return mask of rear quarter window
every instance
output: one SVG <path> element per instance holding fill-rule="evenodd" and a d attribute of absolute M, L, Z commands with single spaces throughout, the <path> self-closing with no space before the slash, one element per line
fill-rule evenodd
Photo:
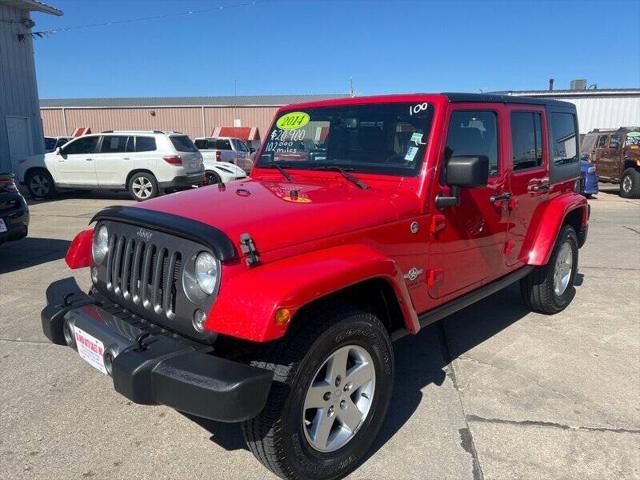
<path fill-rule="evenodd" d="M 170 139 L 175 149 L 180 152 L 197 152 L 198 150 L 190 138 L 185 135 L 180 136 L 170 136 Z"/>
<path fill-rule="evenodd" d="M 578 162 L 578 140 L 577 123 L 574 115 L 570 113 L 563 113 L 555 112 L 550 115 L 551 128 L 553 139 L 552 148 L 553 160 L 555 165 L 562 165 L 570 163 Z"/>
<path fill-rule="evenodd" d="M 156 143 L 155 138 L 151 137 L 136 137 L 136 141 L 135 150 L 137 152 L 141 152 L 156 151 Z"/>

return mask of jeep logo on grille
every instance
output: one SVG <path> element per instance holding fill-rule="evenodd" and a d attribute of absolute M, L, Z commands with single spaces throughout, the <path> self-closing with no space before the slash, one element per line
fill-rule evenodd
<path fill-rule="evenodd" d="M 148 242 L 151 239 L 152 235 L 153 235 L 151 231 L 141 228 L 137 231 L 137 236 Z"/>

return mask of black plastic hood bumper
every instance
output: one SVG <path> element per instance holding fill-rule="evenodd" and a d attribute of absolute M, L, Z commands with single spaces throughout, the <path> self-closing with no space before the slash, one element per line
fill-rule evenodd
<path fill-rule="evenodd" d="M 82 292 L 73 278 L 67 278 L 51 284 L 47 290 L 47 305 L 42 311 L 41 317 L 44 334 L 55 344 L 73 346 L 73 341 L 69 342 L 65 339 L 64 329 L 73 332 L 76 326 L 104 343 L 105 355 L 111 355 L 111 373 L 115 390 L 136 403 L 150 405 L 162 404 L 190 414 L 223 422 L 240 422 L 254 417 L 263 409 L 271 386 L 272 372 L 214 356 L 209 346 L 199 344 L 166 331 L 137 317 L 123 318 L 112 314 L 108 306 L 101 305 L 97 299 Z"/>

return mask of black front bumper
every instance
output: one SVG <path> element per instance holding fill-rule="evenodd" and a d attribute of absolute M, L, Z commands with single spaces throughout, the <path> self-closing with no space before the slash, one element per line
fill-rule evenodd
<path fill-rule="evenodd" d="M 136 403 L 148 405 L 162 404 L 190 414 L 224 422 L 240 422 L 254 417 L 264 408 L 272 380 L 272 372 L 214 356 L 211 352 L 212 348 L 189 340 L 162 329 L 134 315 L 122 315 L 118 306 L 101 303 L 100 299 L 82 292 L 73 278 L 67 278 L 51 284 L 47 290 L 47 304 L 41 315 L 44 334 L 55 344 L 73 346 L 73 334 L 65 336 L 65 330 L 73 332 L 75 326 L 103 342 L 106 356 L 110 356 L 111 374 L 115 390 Z"/>
<path fill-rule="evenodd" d="M 27 236 L 28 232 L 29 218 L 29 211 L 25 200 L 19 193 L 13 194 L 0 194 L 0 218 L 3 220 L 7 230 L 6 232 L 0 232 L 0 243 L 12 240 L 17 240 Z"/>

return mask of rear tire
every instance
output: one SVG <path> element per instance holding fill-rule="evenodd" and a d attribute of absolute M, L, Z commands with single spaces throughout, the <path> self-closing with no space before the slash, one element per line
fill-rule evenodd
<path fill-rule="evenodd" d="M 624 198 L 640 198 L 640 172 L 633 168 L 627 168 L 623 173 L 620 183 L 620 196 Z"/>
<path fill-rule="evenodd" d="M 133 175 L 129 180 L 128 189 L 131 194 L 136 201 L 144 201 L 157 196 L 159 191 L 157 181 L 153 174 L 145 172 L 140 172 Z"/>
<path fill-rule="evenodd" d="M 55 184 L 51 175 L 47 170 L 40 168 L 29 172 L 26 179 L 26 185 L 31 197 L 35 199 L 42 198 L 51 198 L 56 192 Z"/>
<path fill-rule="evenodd" d="M 274 342 L 254 358 L 251 364 L 274 371 L 274 381 L 264 410 L 256 417 L 242 424 L 243 433 L 248 446 L 257 459 L 278 476 L 285 479 L 316 480 L 341 478 L 358 467 L 373 442 L 383 422 L 390 400 L 393 382 L 393 353 L 388 333 L 378 318 L 364 311 L 343 307 L 332 311 L 318 311 L 296 320 L 283 340 Z"/>
<path fill-rule="evenodd" d="M 222 183 L 221 177 L 215 172 L 211 171 L 206 171 L 205 174 L 205 185 L 216 185 L 220 183 Z"/>
<path fill-rule="evenodd" d="M 536 267 L 531 273 L 521 280 L 521 291 L 524 302 L 533 311 L 546 314 L 554 314 L 566 309 L 575 294 L 574 281 L 578 265 L 578 240 L 575 230 L 569 225 L 564 225 L 561 230 L 548 263 L 544 266 Z"/>

